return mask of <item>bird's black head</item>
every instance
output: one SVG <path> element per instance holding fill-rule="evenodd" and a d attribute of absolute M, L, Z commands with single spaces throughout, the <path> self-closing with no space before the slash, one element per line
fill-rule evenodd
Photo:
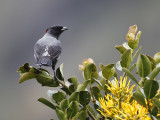
<path fill-rule="evenodd" d="M 69 29 L 66 28 L 68 27 L 58 26 L 53 26 L 49 28 L 46 30 L 46 33 L 48 33 L 54 37 L 58 39 L 62 32 Z"/>

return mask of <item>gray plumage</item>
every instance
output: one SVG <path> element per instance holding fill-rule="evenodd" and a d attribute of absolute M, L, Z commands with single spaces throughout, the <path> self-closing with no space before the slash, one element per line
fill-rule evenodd
<path fill-rule="evenodd" d="M 58 40 L 60 35 L 63 31 L 67 30 L 67 28 L 66 27 L 58 26 L 55 26 L 51 27 L 47 29 L 45 34 L 42 38 L 38 40 L 34 47 L 34 56 L 36 60 L 36 64 L 40 66 L 52 66 L 53 71 L 55 68 L 55 64 L 56 66 L 57 60 L 58 60 L 62 50 L 60 41 Z"/>

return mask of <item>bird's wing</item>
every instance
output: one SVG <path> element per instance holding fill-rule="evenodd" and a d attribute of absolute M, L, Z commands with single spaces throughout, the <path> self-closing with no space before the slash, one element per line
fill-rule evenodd
<path fill-rule="evenodd" d="M 36 43 L 34 47 L 34 56 L 36 60 L 39 60 L 40 57 L 42 57 L 42 55 L 45 51 L 46 47 L 45 45 L 41 45 L 38 43 Z"/>
<path fill-rule="evenodd" d="M 62 50 L 61 46 L 51 46 L 49 47 L 48 48 L 48 53 L 50 56 L 52 61 L 54 61 L 54 60 L 59 58 L 60 55 Z"/>

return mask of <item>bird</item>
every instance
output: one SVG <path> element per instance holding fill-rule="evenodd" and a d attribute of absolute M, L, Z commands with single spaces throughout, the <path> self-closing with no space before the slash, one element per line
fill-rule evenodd
<path fill-rule="evenodd" d="M 34 55 L 36 62 L 36 63 L 41 69 L 41 66 L 51 66 L 54 72 L 55 75 L 55 67 L 58 60 L 62 51 L 61 43 L 59 39 L 60 36 L 62 32 L 66 31 L 67 30 L 69 29 L 67 27 L 59 26 L 52 26 L 48 28 L 47 28 L 43 37 L 39 39 L 36 43 L 34 47 Z"/>

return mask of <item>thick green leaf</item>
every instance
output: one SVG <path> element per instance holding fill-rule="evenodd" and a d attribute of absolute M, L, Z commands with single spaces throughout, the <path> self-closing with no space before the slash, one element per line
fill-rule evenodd
<path fill-rule="evenodd" d="M 155 106 L 154 106 L 151 112 L 152 115 L 156 116 L 158 112 L 158 108 Z"/>
<path fill-rule="evenodd" d="M 67 80 L 71 83 L 77 88 L 78 84 L 79 84 L 78 81 L 77 77 L 72 77 Z"/>
<path fill-rule="evenodd" d="M 77 88 L 77 92 L 84 91 L 89 83 L 92 81 L 90 80 L 86 80 L 83 84 L 79 84 Z"/>
<path fill-rule="evenodd" d="M 115 71 L 114 64 L 110 64 L 106 66 L 105 66 L 102 71 L 102 75 L 108 80 L 114 75 Z"/>
<path fill-rule="evenodd" d="M 94 96 L 96 100 L 99 100 L 100 97 L 103 97 L 101 93 L 100 92 L 99 88 L 97 87 L 92 87 L 93 93 Z"/>
<path fill-rule="evenodd" d="M 87 116 L 87 110 L 85 109 L 81 109 L 79 116 L 79 120 L 86 120 Z"/>
<path fill-rule="evenodd" d="M 49 101 L 44 98 L 39 98 L 38 101 L 51 108 L 55 110 L 56 110 L 56 106 L 54 105 Z"/>
<path fill-rule="evenodd" d="M 53 80 L 53 77 L 49 74 L 47 74 L 49 73 L 44 70 L 41 70 L 38 74 L 37 72 L 39 71 L 36 71 L 37 75 L 36 73 L 36 78 L 39 83 L 43 86 L 55 87 L 59 86 L 59 82 L 58 84 L 57 80 Z M 36 68 L 35 70 L 37 70 Z"/>
<path fill-rule="evenodd" d="M 79 116 L 80 116 L 80 112 L 77 112 L 75 116 L 71 118 L 73 119 L 71 120 L 78 120 Z"/>
<path fill-rule="evenodd" d="M 153 98 L 154 105 L 158 107 L 160 110 L 160 103 L 159 99 L 155 98 Z"/>
<path fill-rule="evenodd" d="M 151 80 L 147 80 L 146 82 L 145 80 L 144 87 L 144 92 L 147 99 L 152 99 L 157 93 L 158 88 L 159 90 L 159 85 L 157 81 Z"/>
<path fill-rule="evenodd" d="M 56 111 L 57 117 L 58 115 L 59 120 L 68 120 L 67 117 L 67 115 L 61 110 L 57 109 Z"/>
<path fill-rule="evenodd" d="M 141 55 L 143 54 L 139 55 L 137 62 L 137 70 L 139 75 L 144 78 L 145 76 L 146 78 L 147 74 L 148 76 L 151 70 L 151 65 L 150 61 L 146 55 Z"/>
<path fill-rule="evenodd" d="M 137 40 L 129 40 L 128 42 L 128 46 L 133 49 L 136 49 L 138 47 L 139 39 Z"/>
<path fill-rule="evenodd" d="M 115 47 L 122 55 L 127 49 L 125 47 L 116 45 Z"/>
<path fill-rule="evenodd" d="M 155 62 L 157 65 L 160 61 L 160 52 L 159 52 L 155 54 L 154 57 Z"/>
<path fill-rule="evenodd" d="M 71 95 L 71 91 L 66 87 L 61 87 L 63 88 L 59 88 L 61 89 L 65 92 L 67 93 L 65 94 Z"/>
<path fill-rule="evenodd" d="M 29 63 L 26 63 L 18 69 L 17 72 L 21 73 L 19 74 L 22 75 L 24 73 L 29 72 L 30 68 Z"/>
<path fill-rule="evenodd" d="M 152 69 L 152 71 L 155 67 L 156 69 L 156 63 L 154 59 L 155 58 L 151 58 L 153 57 L 147 55 L 147 56 L 151 63 Z"/>
<path fill-rule="evenodd" d="M 124 68 L 121 69 L 132 79 L 132 80 L 138 84 L 139 84 L 137 80 L 134 76 L 128 69 Z"/>
<path fill-rule="evenodd" d="M 79 105 L 77 101 L 72 101 L 69 105 L 68 109 L 67 110 L 67 114 L 68 118 L 71 118 L 75 116 L 79 111 Z"/>
<path fill-rule="evenodd" d="M 89 92 L 87 91 L 80 91 L 79 96 L 79 103 L 84 106 L 88 105 L 91 99 L 91 96 Z"/>
<path fill-rule="evenodd" d="M 63 72 L 63 64 L 59 65 L 61 66 L 56 70 L 56 75 L 58 79 L 64 81 Z"/>
<path fill-rule="evenodd" d="M 65 94 L 62 92 L 58 91 L 58 92 L 53 94 L 52 96 L 53 100 L 57 103 L 59 103 L 65 98 Z"/>
<path fill-rule="evenodd" d="M 158 74 L 160 71 L 160 67 L 157 67 L 156 69 L 155 67 L 151 73 L 150 78 L 151 80 L 155 79 L 155 78 Z"/>
<path fill-rule="evenodd" d="M 73 101 L 77 101 L 78 103 L 79 99 L 79 92 L 74 92 L 70 95 L 69 99 L 69 103 Z"/>
<path fill-rule="evenodd" d="M 69 101 L 67 99 L 63 99 L 60 104 L 60 106 L 61 110 L 65 112 L 69 105 Z"/>
<path fill-rule="evenodd" d="M 86 66 L 84 70 L 84 76 L 85 80 L 91 80 L 92 77 L 96 79 L 98 78 L 98 74 L 97 67 L 96 68 L 95 64 L 91 63 L 87 65 Z"/>
<path fill-rule="evenodd" d="M 72 84 L 69 86 L 69 90 L 72 92 L 75 92 L 76 91 L 76 87 Z"/>
<path fill-rule="evenodd" d="M 21 83 L 27 80 L 29 80 L 37 77 L 36 76 L 35 74 L 30 72 L 26 72 L 26 73 L 21 74 L 21 76 L 19 80 L 19 83 Z"/>
<path fill-rule="evenodd" d="M 133 93 L 133 96 L 136 101 L 141 105 L 145 107 L 146 107 L 146 105 L 144 97 L 142 94 L 136 91 L 136 92 Z"/>
<path fill-rule="evenodd" d="M 124 53 L 123 53 L 121 57 L 121 61 L 120 62 L 122 67 L 129 68 L 131 64 L 132 60 L 132 56 L 131 49 L 126 50 Z"/>

